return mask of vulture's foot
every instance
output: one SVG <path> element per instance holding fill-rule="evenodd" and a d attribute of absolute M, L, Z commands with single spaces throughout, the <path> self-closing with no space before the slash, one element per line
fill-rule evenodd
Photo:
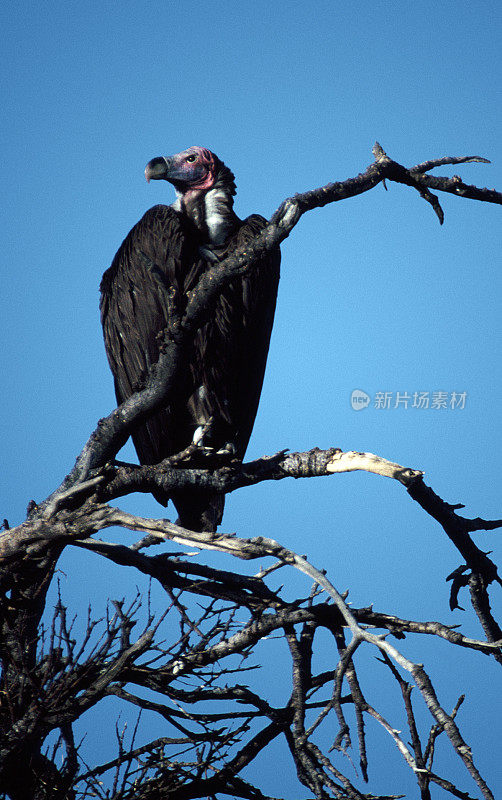
<path fill-rule="evenodd" d="M 216 452 L 216 455 L 221 456 L 229 456 L 234 457 L 236 454 L 236 448 L 233 442 L 228 442 Z"/>

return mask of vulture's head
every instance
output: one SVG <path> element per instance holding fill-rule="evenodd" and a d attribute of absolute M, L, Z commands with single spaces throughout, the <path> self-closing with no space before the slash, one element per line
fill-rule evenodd
<path fill-rule="evenodd" d="M 154 180 L 165 180 L 173 184 L 177 191 L 182 194 L 191 191 L 205 192 L 210 190 L 215 184 L 222 162 L 208 149 L 198 146 L 193 146 L 173 156 L 167 157 L 158 157 L 151 160 L 145 168 L 145 176 L 147 181 Z"/>
<path fill-rule="evenodd" d="M 206 148 L 193 146 L 173 156 L 153 158 L 147 165 L 145 169 L 146 180 L 165 180 L 171 183 L 176 190 L 177 198 L 171 207 L 175 210 L 186 214 L 197 226 L 205 239 L 213 244 L 222 245 L 235 228 L 239 220 L 233 211 L 233 196 L 236 192 L 234 175 L 216 155 Z"/>

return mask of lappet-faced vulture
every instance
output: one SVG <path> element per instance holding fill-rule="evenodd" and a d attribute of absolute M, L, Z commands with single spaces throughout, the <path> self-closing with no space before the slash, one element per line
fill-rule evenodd
<path fill-rule="evenodd" d="M 234 176 L 218 157 L 206 148 L 195 146 L 171 157 L 157 157 L 148 163 L 145 172 L 146 179 L 165 180 L 173 184 L 178 199 L 170 206 L 157 205 L 147 211 L 126 237 L 101 283 L 101 314 L 107 355 L 114 378 L 117 401 L 121 403 L 144 385 L 150 367 L 158 361 L 161 335 L 169 322 L 170 290 L 174 289 L 176 298 L 185 298 L 203 273 L 259 233 L 267 223 L 263 217 L 254 214 L 241 221 L 233 210 Z M 245 277 L 235 279 L 224 288 L 208 319 L 198 331 L 186 358 L 174 399 L 133 432 L 132 438 L 141 464 L 154 464 L 181 451 L 193 442 L 207 450 L 226 451 L 240 459 L 244 457 L 258 408 L 273 322 L 279 276 L 280 252 L 278 247 L 264 256 Z M 156 499 L 165 506 L 170 498 L 177 508 L 180 524 L 192 530 L 215 530 L 222 517 L 225 496 L 216 492 L 185 489 L 167 494 L 160 489 L 153 492 Z"/>

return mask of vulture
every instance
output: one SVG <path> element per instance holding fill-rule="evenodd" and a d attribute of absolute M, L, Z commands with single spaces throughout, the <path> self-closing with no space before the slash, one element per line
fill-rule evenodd
<path fill-rule="evenodd" d="M 149 180 L 166 180 L 174 186 L 177 200 L 171 205 L 157 205 L 147 211 L 124 240 L 102 280 L 100 310 L 107 356 L 114 378 L 116 398 L 119 404 L 144 386 L 150 367 L 158 361 L 162 334 L 168 324 L 173 293 L 181 309 L 203 273 L 254 238 L 266 226 L 266 219 L 254 214 L 241 221 L 232 208 L 236 190 L 233 172 L 213 153 L 204 147 L 194 146 L 173 156 L 153 158 L 146 166 L 145 177 Z M 194 444 L 202 449 L 196 452 L 214 453 L 242 460 L 252 431 L 261 392 L 274 315 L 279 277 L 280 251 L 278 247 L 265 254 L 244 277 L 235 278 L 223 291 L 186 350 L 178 384 L 171 402 L 134 430 L 131 436 L 141 464 L 156 464 Z M 156 488 L 153 494 L 164 507 L 171 498 L 179 515 L 178 524 L 190 529 L 214 531 L 223 518 L 224 495 L 215 491 L 189 488 L 168 493 Z"/>

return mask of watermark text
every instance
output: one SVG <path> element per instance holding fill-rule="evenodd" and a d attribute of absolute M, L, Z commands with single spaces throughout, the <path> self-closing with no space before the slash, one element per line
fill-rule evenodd
<path fill-rule="evenodd" d="M 358 411 L 368 407 L 372 407 L 378 410 L 406 409 L 439 411 L 444 410 L 462 410 L 466 407 L 467 391 L 446 391 L 442 390 L 430 391 L 376 391 L 373 396 L 360 389 L 356 389 L 351 392 L 350 399 L 352 409 Z"/>

